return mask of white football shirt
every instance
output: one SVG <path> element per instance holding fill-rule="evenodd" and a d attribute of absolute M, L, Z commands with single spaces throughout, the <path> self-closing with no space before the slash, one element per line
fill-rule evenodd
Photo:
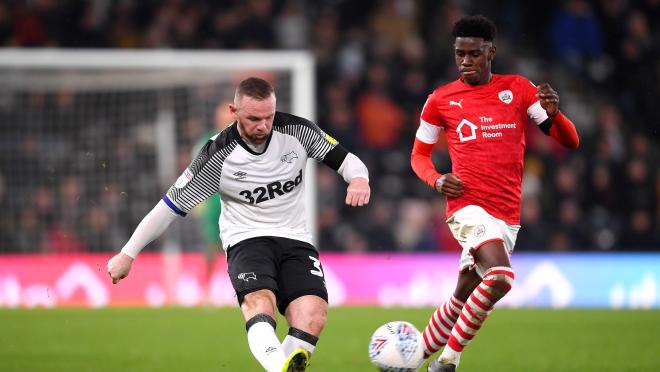
<path fill-rule="evenodd" d="M 221 239 L 225 250 L 243 240 L 260 236 L 275 236 L 299 240 L 311 244 L 312 238 L 305 221 L 306 214 L 303 200 L 306 162 L 309 157 L 321 161 L 337 171 L 348 152 L 332 138 L 319 129 L 315 124 L 303 118 L 277 111 L 274 119 L 273 130 L 263 153 L 256 153 L 241 139 L 235 123 L 210 139 L 197 156 L 172 186 L 163 198 L 170 208 L 183 217 L 198 204 L 216 192 L 220 194 L 222 206 L 219 222 Z"/>

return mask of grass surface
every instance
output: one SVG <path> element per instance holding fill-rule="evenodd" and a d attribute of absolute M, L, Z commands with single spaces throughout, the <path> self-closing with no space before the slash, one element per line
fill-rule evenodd
<path fill-rule="evenodd" d="M 126 308 L 122 309 L 0 309 L 0 372 L 106 371 L 110 372 L 185 371 L 259 371 L 260 367 L 250 354 L 245 335 L 244 323 L 237 308 L 175 308 L 153 309 Z M 660 311 L 498 309 L 492 314 L 479 334 L 463 354 L 460 371 L 660 371 Z M 422 329 L 432 309 L 387 309 L 362 307 L 358 308 L 331 308 L 326 328 L 315 353 L 309 371 L 375 371 L 368 360 L 367 345 L 371 334 L 379 325 L 392 320 L 408 320 Z M 287 328 L 280 318 L 278 334 L 285 335 Z"/>

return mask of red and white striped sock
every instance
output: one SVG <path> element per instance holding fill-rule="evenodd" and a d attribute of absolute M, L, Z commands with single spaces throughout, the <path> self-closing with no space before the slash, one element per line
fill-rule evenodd
<path fill-rule="evenodd" d="M 428 358 L 442 348 L 447 342 L 455 323 L 458 318 L 464 303 L 453 296 L 433 313 L 428 323 L 423 332 L 424 346 L 424 359 Z"/>
<path fill-rule="evenodd" d="M 460 314 L 458 321 L 455 323 L 450 336 L 440 358 L 441 361 L 457 365 L 462 351 L 474 337 L 480 328 L 495 304 L 508 293 L 512 286 L 514 275 L 512 268 L 503 266 L 493 267 L 486 271 L 483 277 L 482 283 L 477 286 L 468 299 Z"/>

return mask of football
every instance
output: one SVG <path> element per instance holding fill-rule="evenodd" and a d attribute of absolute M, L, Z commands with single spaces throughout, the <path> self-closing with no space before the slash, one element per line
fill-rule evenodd
<path fill-rule="evenodd" d="M 392 321 L 381 326 L 373 333 L 369 345 L 369 356 L 372 362 L 380 371 L 395 372 L 412 372 L 417 371 L 424 361 L 423 357 L 424 353 L 422 335 L 412 324 L 404 321 Z"/>

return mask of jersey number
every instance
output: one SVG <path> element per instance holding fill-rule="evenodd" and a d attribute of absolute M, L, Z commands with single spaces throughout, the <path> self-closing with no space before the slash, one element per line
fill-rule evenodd
<path fill-rule="evenodd" d="M 242 190 L 239 194 L 245 197 L 249 204 L 260 203 L 269 200 L 269 198 L 267 195 L 267 189 L 264 187 L 256 187 L 252 192 L 247 190 Z M 255 199 L 252 195 L 254 193 L 256 197 L 256 201 Z"/>
<path fill-rule="evenodd" d="M 308 257 L 311 259 L 316 270 L 310 270 L 310 273 L 317 276 L 322 277 L 324 276 L 323 273 L 321 266 L 321 264 L 318 258 L 311 256 Z"/>

